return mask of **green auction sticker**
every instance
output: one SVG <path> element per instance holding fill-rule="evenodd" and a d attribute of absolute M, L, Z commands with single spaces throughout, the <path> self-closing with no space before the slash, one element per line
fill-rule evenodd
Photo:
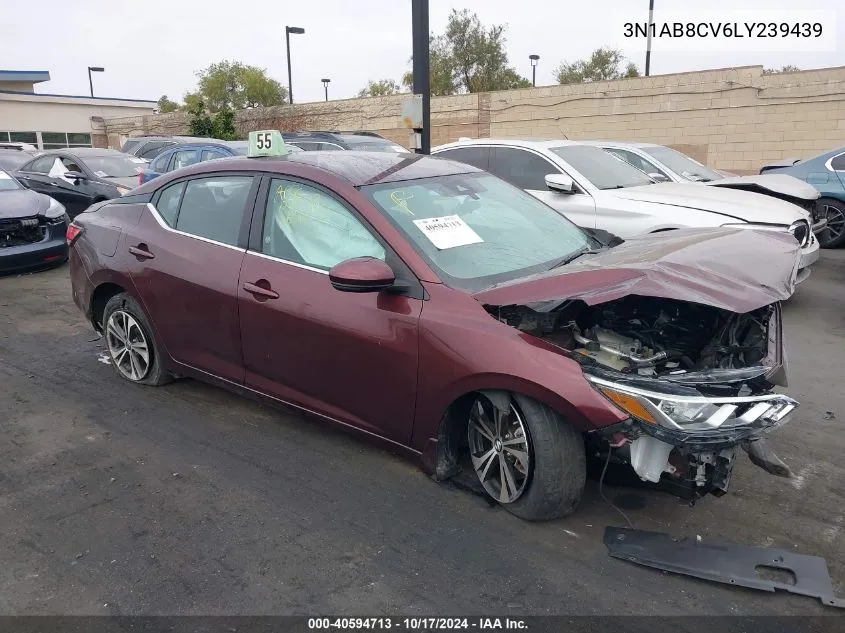
<path fill-rule="evenodd" d="M 263 130 L 250 132 L 249 136 L 248 157 L 271 156 L 283 156 L 291 153 L 291 148 L 285 143 L 280 131 L 276 130 Z"/>

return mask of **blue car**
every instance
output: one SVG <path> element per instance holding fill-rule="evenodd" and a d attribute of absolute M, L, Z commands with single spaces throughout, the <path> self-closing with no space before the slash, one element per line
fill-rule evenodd
<path fill-rule="evenodd" d="M 222 141 L 215 143 L 183 143 L 172 146 L 157 156 L 139 176 L 139 186 L 165 173 L 197 163 L 219 158 L 238 156 L 246 156 L 248 144 L 246 141 Z"/>
<path fill-rule="evenodd" d="M 760 174 L 783 173 L 803 180 L 812 185 L 821 193 L 814 212 L 814 221 L 826 219 L 827 223 L 824 229 L 817 234 L 820 246 L 824 248 L 836 248 L 845 245 L 845 147 L 805 160 L 786 161 L 765 166 L 760 170 Z"/>

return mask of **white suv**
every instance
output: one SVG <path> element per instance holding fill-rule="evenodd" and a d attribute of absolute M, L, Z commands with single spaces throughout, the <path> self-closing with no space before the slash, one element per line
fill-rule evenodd
<path fill-rule="evenodd" d="M 442 145 L 433 149 L 432 155 L 467 163 L 487 171 L 523 189 L 549 205 L 583 228 L 607 232 L 623 238 L 687 227 L 715 227 L 727 225 L 761 230 L 791 232 L 802 246 L 797 282 L 803 281 L 810 274 L 810 267 L 819 257 L 819 246 L 811 230 L 809 212 L 794 204 L 766 195 L 727 188 L 699 187 L 673 182 L 657 183 L 643 172 L 599 147 L 577 141 L 557 140 L 473 139 Z"/>

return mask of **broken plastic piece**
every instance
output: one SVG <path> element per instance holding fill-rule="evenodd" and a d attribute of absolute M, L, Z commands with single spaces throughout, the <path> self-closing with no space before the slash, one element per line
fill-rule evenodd
<path fill-rule="evenodd" d="M 691 539 L 675 540 L 668 534 L 607 526 L 605 532 L 604 541 L 610 556 L 653 568 L 712 581 L 772 592 L 779 590 L 817 598 L 826 606 L 845 608 L 845 600 L 834 596 L 834 590 L 824 558 L 798 554 L 786 550 Z M 795 582 L 780 582 L 761 575 L 760 571 L 791 575 Z"/>

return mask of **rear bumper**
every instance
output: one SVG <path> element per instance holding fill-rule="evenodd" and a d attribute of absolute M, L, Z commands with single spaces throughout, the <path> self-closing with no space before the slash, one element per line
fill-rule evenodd
<path fill-rule="evenodd" d="M 38 242 L 18 246 L 0 247 L 0 274 L 11 274 L 31 271 L 56 266 L 66 261 L 68 257 L 68 248 L 66 242 L 67 222 L 47 226 L 44 239 Z"/>

